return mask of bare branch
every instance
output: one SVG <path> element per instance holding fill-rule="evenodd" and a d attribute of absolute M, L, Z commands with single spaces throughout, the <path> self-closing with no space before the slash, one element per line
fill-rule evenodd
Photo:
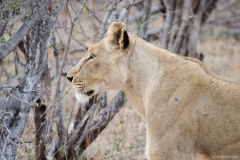
<path fill-rule="evenodd" d="M 127 24 L 129 24 L 140 19 L 144 14 L 144 11 L 142 11 L 137 14 L 133 16 L 128 19 Z M 165 6 L 161 6 L 163 5 L 159 6 L 153 6 L 151 9 L 151 14 L 154 14 L 160 12 L 164 12 L 166 10 Z"/>
<path fill-rule="evenodd" d="M 205 0 L 201 0 L 200 4 L 197 8 L 195 12 L 194 18 L 194 22 L 191 27 L 190 35 L 189 36 L 188 51 L 188 55 L 192 57 L 197 57 L 197 47 L 196 49 L 197 45 L 196 45 L 197 43 L 199 34 L 201 25 L 202 24 L 201 22 L 203 14 L 203 10 L 201 9 L 202 5 L 203 7 L 206 1 Z"/>
<path fill-rule="evenodd" d="M 106 32 L 106 27 L 109 23 L 108 22 L 111 14 L 115 9 L 116 11 L 116 8 L 117 4 L 121 2 L 123 0 L 114 0 L 113 2 L 108 8 L 103 20 L 100 31 L 98 36 L 98 40 L 102 38 Z"/>
<path fill-rule="evenodd" d="M 219 18 L 216 20 L 211 20 L 207 21 L 208 24 L 223 25 L 234 23 L 236 23 L 240 22 L 240 15 L 236 15 L 236 16 L 224 18 Z"/>
<path fill-rule="evenodd" d="M 35 138 L 35 149 L 36 159 L 39 160 L 45 160 L 46 158 L 47 157 L 43 154 L 45 150 L 45 140 L 44 136 L 46 127 L 46 121 L 45 123 L 46 115 L 46 107 L 43 103 L 42 105 L 42 101 L 39 99 L 37 102 L 37 106 L 35 107 L 34 114 L 34 121 L 36 129 Z"/>
<path fill-rule="evenodd" d="M 204 25 L 207 20 L 207 19 L 210 15 L 212 11 L 216 8 L 216 5 L 218 0 L 207 0 L 205 3 L 205 5 L 201 6 L 201 8 L 203 11 L 203 13 L 201 21 L 201 25 Z"/>
<path fill-rule="evenodd" d="M 1 19 L 0 22 L 0 37 L 3 35 L 4 31 L 5 30 L 8 23 L 10 19 Z"/>
<path fill-rule="evenodd" d="M 144 39 L 147 40 L 147 30 L 149 22 L 149 21 L 151 14 L 152 0 L 148 0 L 147 3 L 148 1 L 147 5 L 148 4 L 147 6 L 146 13 L 144 16 L 143 20 L 143 24 L 142 24 L 140 29 L 139 36 Z"/>
<path fill-rule="evenodd" d="M 62 105 L 61 101 L 57 100 L 58 99 L 60 98 L 61 92 L 60 85 L 60 81 L 58 84 L 56 80 L 55 82 L 56 90 L 55 94 L 56 104 L 55 104 L 53 109 L 57 108 L 56 109 L 57 121 L 57 128 L 59 140 L 59 143 L 57 145 L 58 147 L 63 145 L 64 141 L 64 138 L 66 133 L 64 131 L 63 120 L 62 109 Z M 58 51 L 56 41 L 55 34 L 53 34 L 52 43 L 52 44 L 54 47 L 54 53 L 55 61 L 54 65 L 55 77 L 58 77 L 60 70 L 59 71 L 60 54 L 59 49 Z M 53 110 L 52 117 L 53 118 L 54 118 L 54 114 L 55 112 Z M 59 159 L 61 155 L 58 154 L 59 158 L 57 159 Z"/>
<path fill-rule="evenodd" d="M 36 32 L 39 33 L 39 26 L 38 26 L 36 27 L 34 32 L 34 29 L 31 34 L 33 36 L 32 43 L 31 41 L 32 47 L 31 45 L 28 59 L 29 58 L 27 62 L 24 75 L 26 75 L 24 79 L 22 84 L 24 84 L 21 90 L 22 94 L 22 98 L 24 101 L 31 102 L 33 97 L 32 97 L 35 92 L 32 92 L 32 90 L 35 90 L 35 83 L 31 83 L 33 82 L 33 78 L 32 76 L 34 68 L 34 62 L 36 55 L 36 50 L 39 39 L 38 35 L 34 33 Z M 19 117 L 20 118 L 11 120 L 11 124 L 13 124 L 10 129 L 16 136 L 20 138 L 22 134 L 27 120 L 28 114 L 30 107 L 30 105 L 22 102 L 19 105 L 19 110 L 13 110 L 11 111 L 16 113 L 16 115 L 14 115 Z M 9 141 L 7 144 L 6 149 L 4 152 L 6 153 L 11 152 L 11 155 L 7 154 L 5 154 L 5 156 L 7 159 L 13 157 L 11 156 L 15 156 L 17 151 L 17 146 L 13 145 L 12 142 Z M 10 124 L 7 124 L 7 126 L 10 126 Z"/>
<path fill-rule="evenodd" d="M 81 154 L 97 137 L 105 128 L 107 125 L 113 118 L 116 114 L 122 107 L 124 104 L 124 94 L 121 90 L 117 95 L 107 106 L 106 103 L 106 99 L 104 98 L 98 98 L 98 101 L 94 104 L 92 106 L 87 112 L 78 124 L 76 128 L 70 138 L 69 145 L 69 153 L 70 153 L 68 158 L 70 159 L 74 157 L 76 153 L 80 149 L 81 149 L 79 154 Z M 106 94 L 102 93 L 98 97 L 106 96 Z M 97 114 L 94 116 L 95 112 Z"/>
<path fill-rule="evenodd" d="M 175 10 L 173 14 L 173 20 L 171 29 L 169 35 L 170 33 L 170 38 L 169 40 L 167 49 L 170 50 L 172 49 L 173 44 L 176 39 L 176 37 L 179 31 L 179 27 L 181 24 L 182 19 L 184 12 L 188 12 L 188 8 L 185 8 L 183 10 L 183 6 L 184 8 L 183 4 L 184 3 L 183 0 L 180 0 L 176 2 Z"/>
<path fill-rule="evenodd" d="M 182 14 L 182 16 L 180 17 L 182 17 L 180 29 L 179 29 L 176 37 L 174 37 L 175 40 L 173 44 L 172 43 L 171 51 L 176 52 L 174 53 L 179 53 L 180 46 L 181 46 L 184 34 L 184 33 L 186 34 L 187 25 L 189 21 L 189 14 L 188 9 L 183 9 Z M 187 7 L 187 1 L 185 0 L 183 3 L 183 7 Z"/>
<path fill-rule="evenodd" d="M 122 10 L 122 11 L 119 16 L 118 20 L 119 22 L 123 22 L 124 20 L 127 16 L 129 14 L 130 10 L 132 4 L 130 4 L 129 0 L 125 0 L 125 5 Z M 133 1 L 132 3 L 134 3 L 134 0 Z"/>
<path fill-rule="evenodd" d="M 34 18 L 38 17 L 37 21 L 38 25 L 34 25 L 33 29 L 31 30 L 29 35 L 30 39 L 30 46 L 28 52 L 27 63 L 24 71 L 24 75 L 18 88 L 21 93 L 20 98 L 29 103 L 24 103 L 22 102 L 18 104 L 18 108 L 7 108 L 7 111 L 14 113 L 14 118 L 5 123 L 8 128 L 9 128 L 11 132 L 19 138 L 21 138 L 27 119 L 30 108 L 35 101 L 36 101 L 35 97 L 39 97 L 36 87 L 39 81 L 44 69 L 46 61 L 47 51 L 47 45 L 50 38 L 51 32 L 56 20 L 57 13 L 53 11 L 51 15 L 47 14 L 46 10 L 40 10 L 41 14 L 37 14 Z M 6 145 L 6 150 L 2 151 L 4 154 L 4 158 L 11 159 L 16 156 L 17 152 L 17 147 L 12 141 L 8 141 Z M 40 53 L 38 57 L 36 56 L 38 47 L 40 47 Z M 37 57 L 38 59 L 38 65 L 35 69 L 35 62 Z M 1 136 L 1 140 L 5 140 L 3 139 L 8 136 L 6 134 Z M 39 21 L 39 18 L 43 20 L 41 16 L 44 16 L 44 21 Z M 45 3 L 41 3 L 40 6 L 45 5 Z M 34 16 L 36 9 L 33 13 Z M 40 37 L 42 38 L 40 42 Z M 47 1 L 42 1 L 45 2 Z M 2 144 L 1 147 L 2 149 Z"/>
<path fill-rule="evenodd" d="M 94 13 L 86 4 L 85 6 L 89 12 L 91 14 L 88 16 L 93 16 L 97 21 L 100 25 L 101 23 L 101 19 L 100 21 L 99 17 L 97 17 L 96 13 Z"/>
<path fill-rule="evenodd" d="M 175 6 L 174 6 L 176 2 L 176 0 L 169 1 L 165 0 L 164 1 L 167 11 L 166 9 L 166 17 L 164 23 L 163 29 L 162 44 L 162 48 L 167 48 L 169 39 L 169 35 L 168 34 L 171 28 L 172 24 L 173 17 L 173 13 Z"/>
<path fill-rule="evenodd" d="M 223 11 L 229 9 L 229 7 L 230 7 L 237 3 L 238 2 L 240 1 L 237 0 L 230 0 L 230 1 L 226 3 L 220 7 L 214 10 L 212 13 L 218 13 Z"/>
<path fill-rule="evenodd" d="M 229 28 L 225 30 L 227 31 L 226 32 L 230 33 L 231 34 L 239 34 L 240 33 L 240 29 L 238 28 Z"/>
<path fill-rule="evenodd" d="M 66 47 L 65 48 L 63 57 L 61 65 L 59 69 L 59 73 L 61 73 L 63 69 L 66 57 L 67 57 L 69 47 L 71 40 L 72 35 L 74 26 L 75 26 L 75 22 L 77 19 L 80 13 L 83 8 L 84 4 L 86 1 L 87 0 L 85 0 L 81 7 L 80 8 L 76 16 L 71 22 L 70 34 L 69 35 Z M 57 89 L 60 85 L 60 82 L 61 74 L 58 74 L 56 81 L 57 85 L 56 86 Z M 55 91 L 55 96 L 57 95 L 57 91 Z"/>
<path fill-rule="evenodd" d="M 69 136 L 71 133 L 69 133 L 70 121 L 71 121 L 73 115 L 73 110 L 75 105 L 76 99 L 75 97 L 72 104 L 71 111 L 70 111 L 69 120 L 66 128 L 66 133 L 69 133 Z M 67 141 L 67 134 L 66 134 L 64 140 Z M 71 131 L 70 132 L 71 132 Z"/>
<path fill-rule="evenodd" d="M 158 35 L 160 31 L 161 33 L 162 27 L 158 27 L 160 28 L 152 29 L 150 30 L 149 28 L 147 31 L 148 36 L 156 36 L 157 33 Z"/>
<path fill-rule="evenodd" d="M 3 60 L 18 44 L 22 39 L 28 32 L 31 28 L 32 29 L 36 22 L 40 20 L 40 19 L 43 15 L 42 9 L 43 11 L 51 2 L 51 0 L 45 0 L 45 1 L 38 6 L 38 7 L 33 10 L 33 12 L 27 19 L 23 20 L 24 23 L 18 31 L 13 35 L 12 36 L 6 43 L 0 44 L 0 60 Z"/>

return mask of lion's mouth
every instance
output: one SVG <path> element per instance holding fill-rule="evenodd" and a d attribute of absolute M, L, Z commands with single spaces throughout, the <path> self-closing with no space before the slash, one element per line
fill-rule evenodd
<path fill-rule="evenodd" d="M 90 96 L 94 94 L 94 90 L 89 90 L 91 91 L 84 92 L 85 95 Z"/>

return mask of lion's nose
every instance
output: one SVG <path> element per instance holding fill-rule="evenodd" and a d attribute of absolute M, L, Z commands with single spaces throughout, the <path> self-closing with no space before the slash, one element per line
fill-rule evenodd
<path fill-rule="evenodd" d="M 67 77 L 70 82 L 72 82 L 73 78 L 74 77 Z"/>

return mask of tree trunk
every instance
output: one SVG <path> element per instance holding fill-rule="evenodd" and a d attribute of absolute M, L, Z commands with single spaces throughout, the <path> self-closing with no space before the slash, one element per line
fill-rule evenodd
<path fill-rule="evenodd" d="M 21 29 L 17 32 L 9 39 L 9 43 L 3 44 L 0 45 L 0 48 L 4 47 L 1 53 L 3 58 L 18 45 L 18 42 L 28 33 L 29 35 L 29 43 L 27 60 L 24 71 L 24 74 L 19 85 L 15 90 L 11 90 L 8 94 L 19 100 L 19 103 L 10 104 L 6 109 L 7 115 L 3 117 L 3 126 L 5 126 L 0 129 L 2 130 L 0 147 L 2 154 L 2 159 L 12 160 L 16 159 L 18 146 L 23 144 L 20 140 L 24 130 L 28 116 L 29 111 L 39 97 L 39 93 L 37 91 L 37 85 L 40 79 L 44 69 L 46 63 L 47 51 L 47 47 L 53 26 L 57 18 L 58 13 L 62 5 L 60 5 L 53 9 L 51 13 L 47 13 L 44 9 L 49 5 L 50 1 L 42 1 L 36 2 L 35 6 L 37 6 L 35 10 L 40 13 L 31 15 L 27 21 L 29 21 L 29 24 L 24 24 Z M 39 118 L 38 113 L 34 119 L 36 120 Z M 36 53 L 39 47 L 39 54 Z M 29 34 L 30 27 L 32 29 Z M 38 136 L 36 142 L 38 143 Z M 13 38 L 17 36 L 19 38 Z M 39 128 L 38 124 L 37 126 L 38 130 Z M 35 64 L 36 60 L 38 62 Z M 41 11 L 38 10 L 41 9 Z"/>
<path fill-rule="evenodd" d="M 167 49 L 171 51 L 185 56 L 189 56 L 194 57 L 201 60 L 203 59 L 203 53 L 197 53 L 197 44 L 201 28 L 205 23 L 208 17 L 215 8 L 216 6 L 217 0 L 208 0 L 210 1 L 202 0 L 191 0 L 193 1 L 185 0 L 179 0 L 177 1 L 164 1 L 163 5 L 164 4 L 167 8 L 165 13 L 166 15 L 163 27 L 163 34 L 161 35 L 162 47 Z"/>

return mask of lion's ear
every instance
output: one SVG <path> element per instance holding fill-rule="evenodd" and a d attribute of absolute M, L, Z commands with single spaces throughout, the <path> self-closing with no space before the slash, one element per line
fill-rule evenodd
<path fill-rule="evenodd" d="M 126 49 L 129 45 L 129 39 L 126 28 L 124 23 L 117 22 L 113 22 L 110 26 L 108 32 L 107 30 L 107 35 L 106 40 L 107 44 L 113 46 L 115 48 L 122 50 Z"/>

